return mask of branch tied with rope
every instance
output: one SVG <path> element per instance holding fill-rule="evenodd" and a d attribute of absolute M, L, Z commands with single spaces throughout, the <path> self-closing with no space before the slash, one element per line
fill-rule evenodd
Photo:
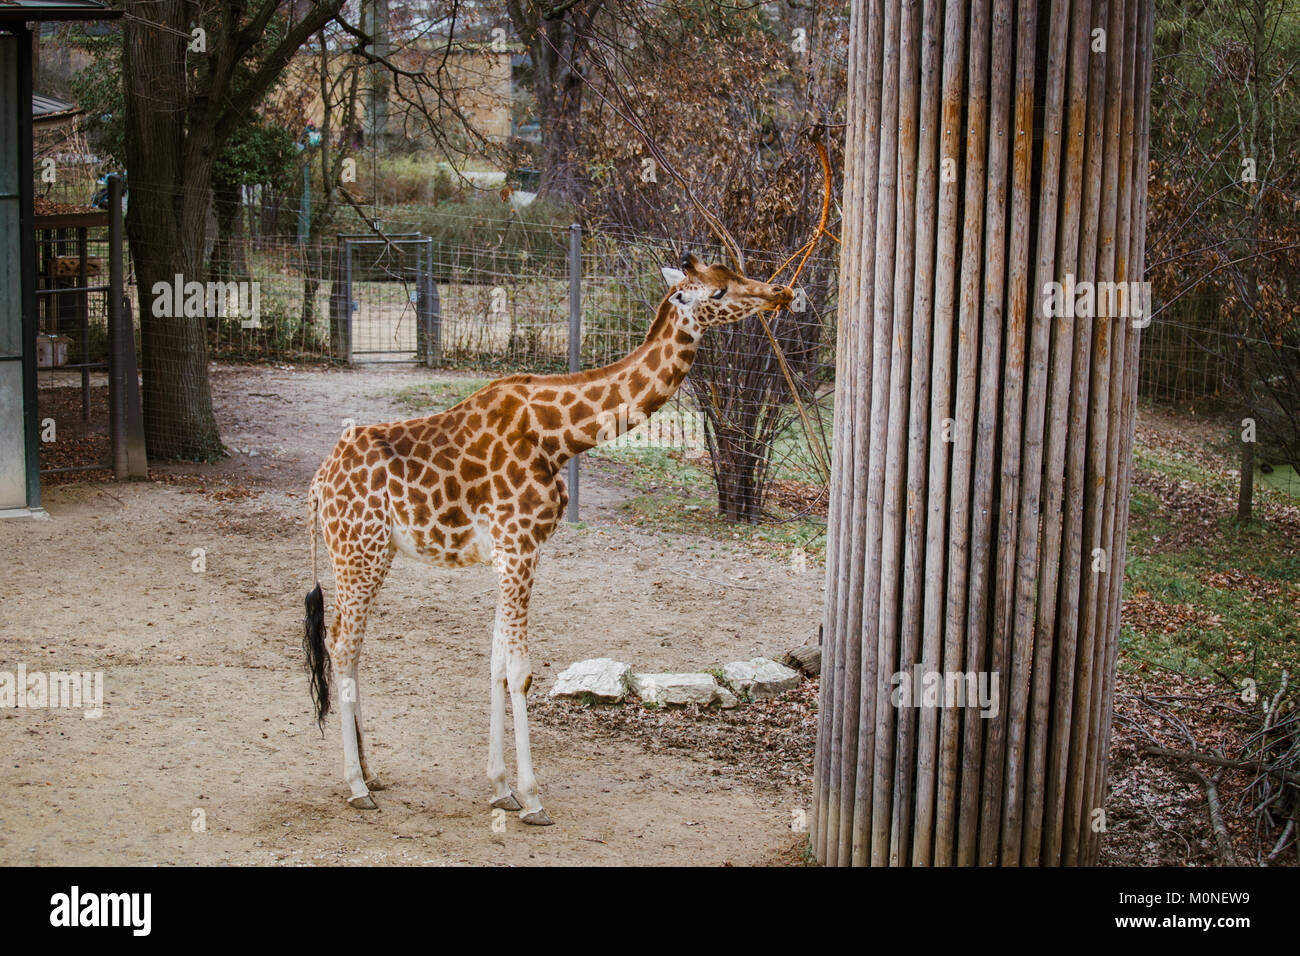
<path fill-rule="evenodd" d="M 812 236 L 792 254 L 786 258 L 767 281 L 772 285 L 793 261 L 800 260 L 787 284 L 793 289 L 798 278 L 822 238 L 828 238 L 839 245 L 840 239 L 826 228 L 829 217 L 833 184 L 833 180 L 828 151 L 820 135 L 820 127 L 813 127 L 811 138 L 817 150 L 824 176 L 822 208 L 817 226 Z M 796 386 L 787 360 L 764 313 L 759 311 L 757 317 L 772 348 L 796 406 L 807 443 L 814 450 L 823 482 L 830 482 L 830 466 L 826 459 L 823 442 L 814 437 L 813 425 Z M 690 200 L 704 218 L 716 236 L 732 257 L 737 272 L 746 275 L 743 255 L 740 245 L 717 217 L 708 212 L 693 194 L 684 179 L 662 159 L 662 154 L 643 131 L 634 125 L 654 155 L 682 186 Z"/>
<path fill-rule="evenodd" d="M 741 245 L 719 219 L 695 195 L 686 179 L 669 160 L 642 122 L 621 83 L 611 82 L 608 88 L 613 91 L 616 102 L 599 90 L 595 90 L 600 99 L 637 134 L 659 168 L 666 172 L 682 189 L 686 197 L 731 257 L 735 270 L 742 275 L 748 275 Z M 833 181 L 828 151 L 822 138 L 824 123 L 804 129 L 817 150 L 824 174 L 823 200 L 819 222 L 812 236 L 784 261 L 768 281 L 772 283 L 796 258 L 800 261 L 788 283 L 792 288 L 821 239 L 826 236 L 838 244 L 840 240 L 826 228 L 830 209 Z M 758 318 L 776 357 L 797 409 L 807 443 L 814 449 L 823 482 L 830 483 L 830 468 L 820 436 L 814 437 L 812 422 L 797 389 L 790 367 L 765 315 L 760 312 Z M 597 43 L 590 50 L 593 62 L 611 81 L 616 76 L 603 47 Z"/>
<path fill-rule="evenodd" d="M 826 228 L 829 213 L 833 181 L 827 148 L 819 135 L 814 140 L 824 172 L 824 185 L 822 209 L 817 227 L 812 237 L 797 251 L 786 259 L 771 276 L 768 281 L 773 284 L 777 278 L 796 257 L 802 256 L 788 284 L 792 288 L 823 235 L 838 244 L 840 240 Z M 773 349 L 788 385 L 800 416 L 807 441 L 815 450 L 824 482 L 830 482 L 830 466 L 826 460 L 822 442 L 814 439 L 811 422 L 796 388 L 784 354 L 777 341 L 764 314 L 759 311 L 758 318 Z"/>

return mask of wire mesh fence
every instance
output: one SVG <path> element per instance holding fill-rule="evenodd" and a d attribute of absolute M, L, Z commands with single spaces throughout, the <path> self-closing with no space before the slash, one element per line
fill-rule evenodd
<path fill-rule="evenodd" d="M 217 359 L 287 362 L 414 362 L 490 376 L 520 372 L 549 373 L 569 370 L 571 266 L 567 229 L 501 219 L 490 241 L 467 244 L 446 236 L 426 236 L 390 222 L 381 232 L 339 234 L 309 250 L 297 242 L 257 241 L 247 259 L 258 307 L 255 319 L 234 308 L 208 319 L 209 345 Z M 823 514 L 834 358 L 836 262 L 833 252 L 811 258 L 802 270 L 792 308 L 713 330 L 705 338 L 685 385 L 670 404 L 611 447 L 618 454 L 659 448 L 717 482 L 720 511 L 731 520 L 755 521 L 778 514 Z M 683 247 L 675 241 L 587 230 L 579 246 L 580 367 L 587 370 L 615 363 L 642 343 L 666 290 L 661 268 L 680 264 Z M 767 280 L 783 262 L 779 255 L 750 250 L 746 254 L 750 275 Z"/>
<path fill-rule="evenodd" d="M 1186 296 L 1158 313 L 1142 336 L 1139 393 L 1144 399 L 1223 419 L 1235 434 L 1250 422 L 1249 441 L 1258 445 L 1263 462 L 1300 464 L 1300 329 L 1285 322 L 1257 323 L 1274 327 L 1269 330 L 1243 328 L 1245 322 L 1224 314 L 1219 296 Z"/>
<path fill-rule="evenodd" d="M 127 295 L 138 310 L 156 310 L 163 299 L 182 312 L 197 294 L 202 311 L 209 359 L 300 364 L 399 361 L 483 374 L 561 372 L 569 367 L 570 258 L 567 226 L 530 222 L 508 214 L 440 230 L 391 218 L 369 232 L 354 225 L 310 244 L 276 232 L 261 210 L 248 206 L 241 263 L 218 281 L 182 281 L 165 289 L 140 289 L 128 261 Z M 635 430 L 618 449 L 665 448 L 713 480 L 722 517 L 752 522 L 777 515 L 819 516 L 824 510 L 833 386 L 837 272 L 836 249 L 822 250 L 800 272 L 798 307 L 753 319 L 710 331 L 682 390 L 651 426 Z M 1244 404 L 1242 355 L 1268 353 L 1273 364 L 1255 368 L 1255 378 L 1283 384 L 1300 369 L 1300 348 L 1288 339 L 1265 344 L 1234 333 L 1216 314 L 1216 302 L 1189 297 L 1159 314 L 1142 338 L 1141 393 L 1148 400 L 1229 412 L 1249 407 L 1275 432 L 1286 429 L 1285 416 L 1254 395 Z M 684 247 L 673 239 L 586 229 L 580 246 L 581 368 L 590 369 L 613 363 L 641 344 L 665 290 L 661 267 L 678 263 Z M 102 373 L 106 335 L 102 297 L 90 296 L 83 314 L 71 274 L 81 268 L 77 235 L 52 232 L 41 250 L 42 330 L 61 339 L 62 364 L 41 373 L 46 402 L 66 404 L 56 418 L 103 416 Z M 747 250 L 748 269 L 753 277 L 768 278 L 782 262 L 776 254 Z M 93 273 L 102 258 L 104 235 L 93 231 L 85 239 L 87 268 Z"/>
<path fill-rule="evenodd" d="M 37 202 L 37 409 L 40 426 L 40 469 L 47 476 L 72 474 L 112 466 L 112 448 L 109 428 L 108 253 L 108 217 L 92 209 L 71 210 L 67 204 L 45 198 Z"/>
<path fill-rule="evenodd" d="M 1146 331 L 1142 340 L 1142 373 L 1141 392 L 1144 397 L 1154 401 L 1190 405 L 1214 403 L 1224 399 L 1222 386 L 1225 372 L 1221 361 L 1231 337 L 1222 329 L 1212 324 L 1193 324 L 1171 321 L 1154 322 Z"/>

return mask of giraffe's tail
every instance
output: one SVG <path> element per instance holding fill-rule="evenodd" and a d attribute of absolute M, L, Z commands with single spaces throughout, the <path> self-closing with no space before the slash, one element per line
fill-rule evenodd
<path fill-rule="evenodd" d="M 306 613 L 303 646 L 310 678 L 310 688 L 318 725 L 323 733 L 325 719 L 329 711 L 331 664 L 326 645 L 326 635 L 323 594 L 316 573 L 316 541 L 318 521 L 318 499 L 314 482 L 309 495 L 309 525 L 313 563 L 314 588 L 306 595 L 305 602 Z"/>

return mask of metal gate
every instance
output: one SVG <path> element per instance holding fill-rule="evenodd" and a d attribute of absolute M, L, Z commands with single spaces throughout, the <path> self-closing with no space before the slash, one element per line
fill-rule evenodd
<path fill-rule="evenodd" d="M 433 240 L 418 234 L 404 234 L 386 238 L 356 235 L 338 235 L 338 258 L 331 298 L 331 330 L 335 354 L 349 362 L 417 362 L 432 366 L 441 362 L 441 320 L 439 298 L 433 275 Z"/>

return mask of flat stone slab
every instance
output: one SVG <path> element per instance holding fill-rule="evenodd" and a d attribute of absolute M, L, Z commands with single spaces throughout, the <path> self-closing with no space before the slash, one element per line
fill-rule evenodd
<path fill-rule="evenodd" d="M 801 679 L 801 673 L 770 659 L 759 657 L 746 661 L 729 663 L 723 667 L 724 681 L 735 693 L 743 697 L 760 698 L 773 696 L 797 687 Z"/>
<path fill-rule="evenodd" d="M 599 658 L 576 662 L 559 674 L 548 697 L 571 697 L 580 698 L 588 694 L 602 702 L 617 703 L 622 701 L 628 692 L 631 669 L 629 665 L 607 658 Z"/>
<path fill-rule="evenodd" d="M 631 676 L 631 689 L 646 703 L 661 706 L 683 706 L 690 704 L 709 706 L 716 704 L 724 708 L 737 706 L 738 700 L 725 688 L 720 686 L 713 676 L 707 673 L 638 673 Z"/>

